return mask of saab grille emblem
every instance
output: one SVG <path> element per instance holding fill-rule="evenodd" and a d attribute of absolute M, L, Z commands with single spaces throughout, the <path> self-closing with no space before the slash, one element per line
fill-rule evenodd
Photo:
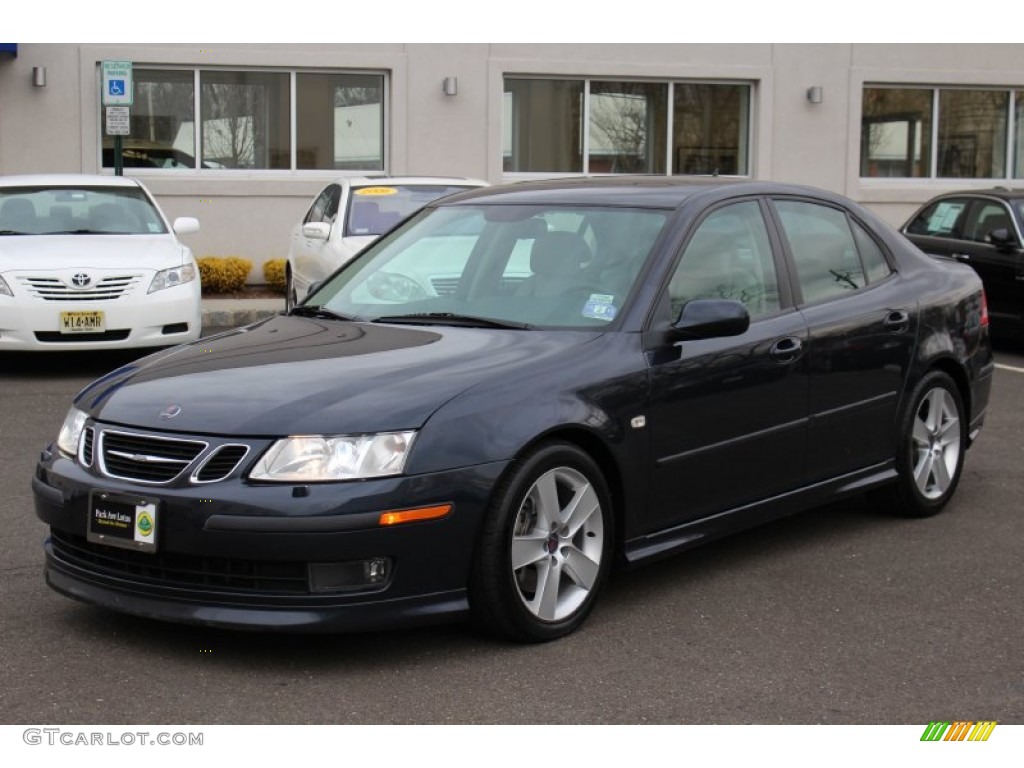
<path fill-rule="evenodd" d="M 177 417 L 182 412 L 182 408 L 178 405 L 168 405 L 159 415 L 160 419 L 168 420 Z"/>
<path fill-rule="evenodd" d="M 91 282 L 90 276 L 84 273 L 76 273 L 71 280 L 73 286 L 77 288 L 85 288 L 89 286 Z"/>

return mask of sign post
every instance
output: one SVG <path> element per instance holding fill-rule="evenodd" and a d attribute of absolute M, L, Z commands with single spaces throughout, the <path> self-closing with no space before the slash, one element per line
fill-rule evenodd
<path fill-rule="evenodd" d="M 122 137 L 130 134 L 130 107 L 133 102 L 133 74 L 131 61 L 121 61 L 103 60 L 102 65 L 102 104 L 105 109 L 106 134 L 114 136 L 114 153 L 115 175 L 119 176 L 123 175 L 123 150 Z"/>

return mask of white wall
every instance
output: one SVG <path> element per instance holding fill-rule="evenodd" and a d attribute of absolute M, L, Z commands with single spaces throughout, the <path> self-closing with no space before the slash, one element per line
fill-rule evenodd
<path fill-rule="evenodd" d="M 389 171 L 394 174 L 450 174 L 502 181 L 501 125 L 503 80 L 506 74 L 588 77 L 739 79 L 756 83 L 751 142 L 753 177 L 820 185 L 865 202 L 894 224 L 901 223 L 917 204 L 950 186 L 950 180 L 859 179 L 860 94 L 865 83 L 962 84 L 1024 87 L 1024 45 L 672 44 L 445 44 L 229 45 L 203 49 L 190 45 L 21 44 L 17 58 L 0 57 L 0 173 L 97 172 L 100 120 L 97 66 L 103 59 L 127 59 L 142 64 L 385 70 L 390 73 Z M 332 172 L 208 171 L 165 173 L 128 169 L 146 182 L 170 215 L 197 215 L 203 230 L 188 238 L 197 255 L 241 255 L 257 263 L 287 254 L 289 229 Z M 32 66 L 47 67 L 47 87 L 31 86 Z M 823 87 L 824 102 L 811 106 L 804 96 L 811 85 Z M 441 85 L 446 76 L 458 77 L 458 96 L 444 96 Z M 953 182 L 954 186 L 991 186 L 992 182 Z"/>

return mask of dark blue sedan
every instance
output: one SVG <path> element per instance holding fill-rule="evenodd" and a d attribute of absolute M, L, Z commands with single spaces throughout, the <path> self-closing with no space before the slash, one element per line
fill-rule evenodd
<path fill-rule="evenodd" d="M 565 636 L 585 621 L 611 568 L 674 554 L 719 536 L 850 495 L 868 493 L 877 505 L 906 516 L 931 516 L 949 503 L 985 417 L 993 368 L 985 297 L 978 276 L 966 266 L 928 258 L 869 212 L 842 197 L 809 188 L 769 183 L 618 177 L 524 183 L 463 193 L 432 204 L 362 252 L 287 314 L 142 359 L 94 382 L 77 396 L 56 442 L 45 449 L 33 480 L 37 515 L 49 525 L 45 575 L 53 589 L 80 600 L 140 616 L 237 628 L 349 631 L 471 617 L 488 630 L 523 642 Z"/>

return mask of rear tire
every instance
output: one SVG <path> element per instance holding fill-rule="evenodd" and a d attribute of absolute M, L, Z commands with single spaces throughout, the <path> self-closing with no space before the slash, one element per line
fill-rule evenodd
<path fill-rule="evenodd" d="M 876 491 L 871 495 L 888 513 L 908 517 L 927 517 L 939 513 L 953 496 L 961 476 L 967 444 L 967 426 L 962 398 L 953 379 L 943 371 L 931 371 L 915 387 L 900 423 L 900 439 L 896 461 L 898 480 L 894 485 Z"/>
<path fill-rule="evenodd" d="M 470 579 L 470 602 L 475 622 L 487 631 L 521 642 L 544 642 L 567 635 L 580 626 L 590 612 L 609 570 L 614 534 L 610 497 L 602 472 L 590 456 L 572 444 L 551 441 L 515 462 L 496 490 L 484 521 Z"/>

